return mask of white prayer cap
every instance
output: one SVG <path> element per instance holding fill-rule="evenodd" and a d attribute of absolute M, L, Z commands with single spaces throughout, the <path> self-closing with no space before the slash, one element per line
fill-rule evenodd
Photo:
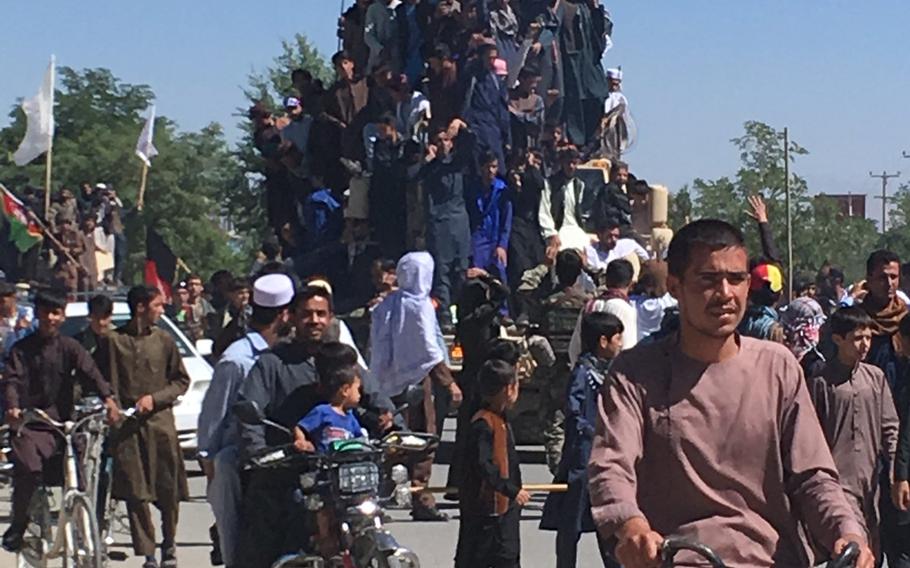
<path fill-rule="evenodd" d="M 316 278 L 306 282 L 306 287 L 313 287 L 322 289 L 331 296 L 333 295 L 333 291 L 332 287 L 328 281 L 320 278 Z"/>
<path fill-rule="evenodd" d="M 294 295 L 294 284 L 290 277 L 284 274 L 276 274 L 265 275 L 255 280 L 253 287 L 253 294 L 252 303 L 258 306 L 266 308 L 277 308 L 289 305 L 293 299 Z"/>
<path fill-rule="evenodd" d="M 102 190 L 107 189 L 107 185 L 104 183 L 96 183 L 95 187 L 96 189 L 100 189 Z"/>
<path fill-rule="evenodd" d="M 608 79 L 622 81 L 622 70 L 619 68 L 610 68 L 606 70 L 606 74 Z"/>

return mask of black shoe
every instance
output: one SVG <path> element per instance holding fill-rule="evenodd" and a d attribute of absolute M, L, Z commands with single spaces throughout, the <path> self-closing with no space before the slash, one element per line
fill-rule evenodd
<path fill-rule="evenodd" d="M 220 566 L 224 564 L 222 553 L 220 547 L 220 541 L 217 526 L 213 524 L 209 530 L 210 537 L 212 544 L 212 549 L 210 552 L 210 563 L 214 566 Z"/>
<path fill-rule="evenodd" d="M 2 538 L 2 548 L 11 553 L 18 553 L 23 548 L 24 540 L 24 530 L 18 530 L 11 526 L 7 529 Z"/>
<path fill-rule="evenodd" d="M 153 560 L 147 560 L 143 563 L 142 568 L 159 568 L 158 562 L 152 559 Z"/>
<path fill-rule="evenodd" d="M 161 552 L 161 560 L 160 568 L 177 568 L 176 546 L 172 545 L 163 545 Z"/>
<path fill-rule="evenodd" d="M 416 521 L 441 522 L 447 522 L 449 519 L 448 515 L 438 510 L 435 506 L 429 507 L 424 506 L 414 508 L 411 512 L 412 519 Z"/>

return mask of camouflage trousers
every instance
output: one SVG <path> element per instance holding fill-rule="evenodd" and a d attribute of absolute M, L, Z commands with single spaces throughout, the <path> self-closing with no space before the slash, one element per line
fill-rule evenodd
<path fill-rule="evenodd" d="M 555 476 L 560 462 L 565 438 L 565 408 L 568 384 L 571 374 L 571 370 L 567 358 L 563 356 L 557 356 L 557 361 L 551 368 L 547 369 L 547 386 L 544 390 L 545 421 L 543 434 L 546 459 L 549 471 Z"/>

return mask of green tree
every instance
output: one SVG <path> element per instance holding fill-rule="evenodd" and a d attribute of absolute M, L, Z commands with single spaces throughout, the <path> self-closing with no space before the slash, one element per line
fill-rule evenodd
<path fill-rule="evenodd" d="M 264 164 L 254 145 L 252 125 L 247 116 L 247 108 L 237 109 L 243 117 L 239 125 L 244 133 L 234 152 L 235 159 L 240 163 L 243 174 L 225 186 L 223 194 L 227 217 L 248 246 L 254 246 L 267 231 L 265 207 Z M 328 86 L 332 78 L 332 71 L 326 60 L 305 36 L 298 34 L 290 41 L 283 41 L 281 54 L 275 58 L 272 64 L 264 70 L 251 73 L 244 94 L 248 107 L 259 101 L 274 113 L 281 114 L 281 99 L 294 91 L 291 82 L 291 73 L 296 69 L 304 69 Z"/>
<path fill-rule="evenodd" d="M 901 184 L 897 192 L 889 200 L 894 205 L 889 214 L 889 229 L 881 236 L 880 246 L 893 251 L 899 255 L 904 262 L 910 261 L 910 184 Z"/>
<path fill-rule="evenodd" d="M 168 117 L 158 116 L 155 123 L 155 144 L 160 153 L 153 161 L 148 178 L 144 211 L 129 216 L 126 223 L 130 254 L 127 278 L 137 282 L 144 254 L 146 226 L 156 227 L 177 255 L 193 269 L 205 274 L 220 268 L 241 269 L 247 263 L 232 244 L 232 237 L 224 227 L 223 189 L 236 181 L 241 168 L 227 147 L 221 127 L 214 123 L 197 132 L 180 132 Z M 128 209 L 136 201 L 142 164 L 133 152 L 144 121 L 144 112 L 155 96 L 149 86 L 123 83 L 107 69 L 88 69 L 80 71 L 61 66 L 56 94 L 53 184 L 55 190 L 64 187 L 75 189 L 83 182 L 104 182 L 112 184 Z M 25 117 L 17 105 L 10 114 L 13 123 L 0 131 L 0 180 L 13 190 L 29 185 L 44 186 L 44 161 L 39 159 L 23 168 L 16 166 L 10 157 L 25 132 Z"/>
<path fill-rule="evenodd" d="M 670 196 L 668 218 L 670 228 L 676 231 L 689 222 L 692 217 L 692 208 L 693 208 L 691 196 L 688 185 L 684 185 L 680 190 Z"/>
<path fill-rule="evenodd" d="M 757 253 L 761 250 L 755 222 L 747 213 L 749 195 L 762 195 L 766 202 L 775 243 L 782 257 L 786 257 L 786 213 L 783 133 L 761 122 L 749 121 L 744 124 L 744 135 L 731 141 L 740 151 L 741 166 L 733 177 L 724 177 L 714 180 L 696 179 L 692 184 L 694 218 L 717 218 L 725 220 L 741 228 L 746 235 L 750 251 Z M 851 277 L 860 277 L 865 256 L 879 243 L 874 224 L 866 219 L 844 218 L 834 202 L 821 196 L 812 197 L 806 181 L 791 171 L 799 156 L 808 154 L 807 149 L 790 140 L 791 172 L 790 176 L 794 261 L 794 272 L 815 272 L 827 261 L 844 268 Z M 673 198 L 679 200 L 681 191 Z"/>

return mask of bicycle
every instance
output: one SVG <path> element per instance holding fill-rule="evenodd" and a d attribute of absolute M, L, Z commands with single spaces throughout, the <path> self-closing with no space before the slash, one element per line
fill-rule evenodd
<path fill-rule="evenodd" d="M 28 409 L 23 412 L 20 429 L 34 423 L 48 426 L 64 440 L 64 474 L 60 512 L 53 512 L 51 491 L 45 486 L 39 487 L 32 499 L 29 509 L 29 521 L 22 549 L 18 556 L 18 565 L 33 568 L 47 568 L 49 560 L 62 559 L 65 568 L 104 568 L 105 556 L 100 538 L 92 491 L 96 491 L 97 469 L 92 469 L 92 464 L 100 463 L 100 446 L 107 431 L 105 420 L 106 410 L 99 400 L 95 404 L 79 407 L 76 413 L 77 419 L 60 422 L 53 419 L 40 409 Z M 90 491 L 80 490 L 80 472 L 76 440 L 81 438 L 87 441 L 82 473 L 84 484 Z"/>
<path fill-rule="evenodd" d="M 711 568 L 726 568 L 725 564 L 713 550 L 705 545 L 681 537 L 667 537 L 660 548 L 661 568 L 673 568 L 676 554 L 682 551 L 694 552 L 708 562 Z M 827 563 L 826 568 L 854 568 L 860 554 L 860 546 L 852 541 L 840 554 Z"/>

